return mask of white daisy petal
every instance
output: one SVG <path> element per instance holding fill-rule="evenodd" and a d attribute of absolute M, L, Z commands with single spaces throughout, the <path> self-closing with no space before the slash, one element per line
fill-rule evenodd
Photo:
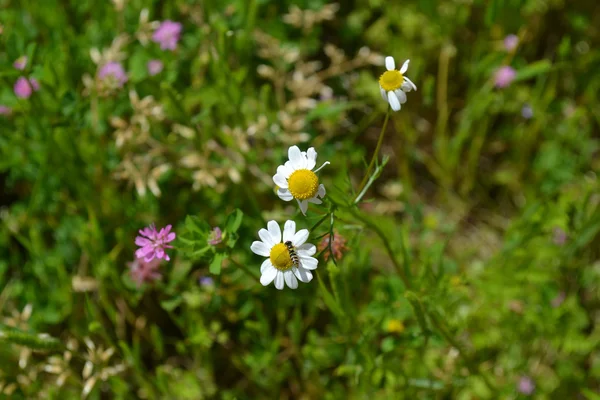
<path fill-rule="evenodd" d="M 271 248 L 278 242 L 274 242 L 271 235 L 266 229 L 263 228 L 259 230 L 258 234 L 263 243 L 268 247 Z"/>
<path fill-rule="evenodd" d="M 284 276 L 282 272 L 277 270 L 276 269 L 277 273 L 275 277 L 275 286 L 278 290 L 282 290 L 284 287 Z"/>
<path fill-rule="evenodd" d="M 393 111 L 398 111 L 401 109 L 401 106 L 397 97 L 393 91 L 389 91 L 388 94 L 388 101 Z"/>
<path fill-rule="evenodd" d="M 254 241 L 251 246 L 251 250 L 256 254 L 261 256 L 268 257 L 270 254 L 270 247 L 269 247 L 264 243 L 260 241 Z"/>
<path fill-rule="evenodd" d="M 277 194 L 279 198 L 285 201 L 291 201 L 293 198 L 292 194 L 290 193 L 288 189 L 278 189 Z"/>
<path fill-rule="evenodd" d="M 298 267 L 300 268 L 293 268 L 292 270 L 295 276 L 302 282 L 306 283 L 310 282 L 313 278 L 313 277 L 312 273 L 308 270 L 302 267 Z"/>
<path fill-rule="evenodd" d="M 299 246 L 298 245 L 297 252 L 299 256 L 311 256 L 315 254 L 317 250 L 316 246 L 312 244 L 308 243 L 304 243 L 303 245 Z"/>
<path fill-rule="evenodd" d="M 279 174 L 274 175 L 273 178 L 274 183 L 280 188 L 288 189 L 288 183 L 286 178 L 282 175 L 278 173 Z"/>
<path fill-rule="evenodd" d="M 307 240 L 309 235 L 309 231 L 306 229 L 302 229 L 295 233 L 295 234 L 292 240 L 293 245 L 297 247 L 303 245 L 306 241 Z"/>
<path fill-rule="evenodd" d="M 383 99 L 383 100 L 387 102 L 388 101 L 387 98 L 387 94 L 385 90 L 381 87 L 380 88 L 380 92 Z"/>
<path fill-rule="evenodd" d="M 408 77 L 404 76 L 405 81 L 407 81 L 411 86 L 413 90 L 417 91 L 417 87 L 416 86 Z"/>
<path fill-rule="evenodd" d="M 403 64 L 400 70 L 400 73 L 403 74 L 407 71 L 409 64 L 410 60 L 406 60 Z"/>
<path fill-rule="evenodd" d="M 260 269 L 261 274 L 263 274 L 268 267 L 274 268 L 269 258 L 268 258 L 263 261 L 263 262 Z"/>
<path fill-rule="evenodd" d="M 326 193 L 326 190 L 323 184 L 320 184 L 318 188 L 318 196 L 322 198 L 325 197 Z"/>
<path fill-rule="evenodd" d="M 302 213 L 306 216 L 306 212 L 308 208 L 308 202 L 305 200 L 298 200 L 298 203 Z"/>
<path fill-rule="evenodd" d="M 288 156 L 292 166 L 295 170 L 305 168 L 306 160 L 306 158 L 302 156 L 302 154 L 300 150 L 297 146 L 291 146 L 288 151 Z"/>
<path fill-rule="evenodd" d="M 288 270 L 283 273 L 285 281 L 285 282 L 289 288 L 293 289 L 297 289 L 298 285 L 298 282 L 294 274 L 291 270 Z"/>
<path fill-rule="evenodd" d="M 308 149 L 307 154 L 307 162 L 306 169 L 311 170 L 315 167 L 316 163 L 317 153 L 313 147 L 312 147 Z"/>
<path fill-rule="evenodd" d="M 313 270 L 317 268 L 318 264 L 318 260 L 312 257 L 308 257 L 300 256 L 302 267 L 307 269 L 309 270 Z"/>
<path fill-rule="evenodd" d="M 270 284 L 276 277 L 278 275 L 279 271 L 271 265 L 266 267 L 265 270 L 262 274 L 260 279 L 260 283 L 264 286 L 266 286 Z"/>
<path fill-rule="evenodd" d="M 310 203 L 317 204 L 322 204 L 322 201 L 315 196 L 316 197 L 306 200 Z"/>
<path fill-rule="evenodd" d="M 278 223 L 273 220 L 272 220 L 267 223 L 267 227 L 270 234 L 274 243 L 280 243 L 282 237 L 280 228 L 278 224 Z"/>
<path fill-rule="evenodd" d="M 293 170 L 286 164 L 278 166 L 277 170 L 277 174 L 281 175 L 285 178 L 287 179 L 293 172 Z"/>
<path fill-rule="evenodd" d="M 405 92 L 400 89 L 398 89 L 394 91 L 400 103 L 401 104 L 402 104 L 406 103 L 407 99 Z"/>
<path fill-rule="evenodd" d="M 385 64 L 386 68 L 388 71 L 396 69 L 395 68 L 395 62 L 393 57 L 389 56 L 385 58 Z"/>
<path fill-rule="evenodd" d="M 283 237 L 283 242 L 292 241 L 296 231 L 296 223 L 291 220 L 287 220 L 284 226 Z"/>

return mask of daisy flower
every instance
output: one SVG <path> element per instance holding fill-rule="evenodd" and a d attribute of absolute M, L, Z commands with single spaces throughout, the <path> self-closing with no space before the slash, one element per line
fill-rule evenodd
<path fill-rule="evenodd" d="M 267 228 L 259 230 L 258 235 L 262 241 L 254 241 L 251 246 L 251 250 L 258 255 L 269 257 L 261 264 L 261 275 L 260 282 L 264 287 L 274 281 L 275 287 L 280 290 L 284 289 L 284 284 L 293 289 L 298 288 L 298 280 L 307 283 L 311 281 L 313 277 L 311 270 L 315 270 L 318 265 L 318 260 L 312 256 L 316 253 L 316 248 L 313 244 L 305 243 L 309 235 L 308 229 L 303 229 L 296 232 L 296 225 L 294 221 L 289 220 L 284 224 L 283 238 L 279 225 L 274 221 L 268 221 Z"/>
<path fill-rule="evenodd" d="M 404 104 L 407 100 L 405 93 L 413 90 L 417 90 L 416 86 L 409 78 L 404 75 L 408 68 L 410 60 L 406 60 L 399 71 L 395 69 L 395 62 L 393 57 L 389 56 L 385 58 L 385 63 L 387 71 L 382 74 L 379 79 L 380 91 L 383 99 L 388 102 L 394 111 L 399 111 L 401 108 L 401 104 Z"/>
<path fill-rule="evenodd" d="M 317 204 L 323 203 L 319 198 L 323 198 L 326 193 L 324 185 L 320 184 L 316 173 L 330 162 L 326 161 L 318 170 L 312 171 L 316 164 L 317 152 L 311 147 L 305 152 L 301 152 L 297 146 L 291 146 L 288 151 L 289 160 L 277 168 L 277 173 L 273 177 L 273 181 L 278 187 L 277 193 L 280 198 L 285 201 L 297 200 L 303 214 L 306 215 L 309 202 Z"/>

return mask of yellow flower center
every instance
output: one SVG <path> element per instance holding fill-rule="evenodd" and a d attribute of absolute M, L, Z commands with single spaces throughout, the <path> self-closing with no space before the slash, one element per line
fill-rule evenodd
<path fill-rule="evenodd" d="M 393 91 L 400 88 L 404 80 L 403 75 L 397 70 L 388 70 L 381 75 L 379 81 L 380 86 L 387 92 L 389 91 Z"/>
<path fill-rule="evenodd" d="M 280 271 L 284 271 L 290 269 L 293 265 L 287 246 L 283 243 L 279 243 L 272 247 L 270 254 L 270 260 L 273 266 Z"/>
<path fill-rule="evenodd" d="M 288 188 L 293 197 L 300 200 L 306 200 L 315 197 L 318 191 L 319 181 L 315 173 L 306 169 L 301 169 L 293 172 L 288 179 Z"/>

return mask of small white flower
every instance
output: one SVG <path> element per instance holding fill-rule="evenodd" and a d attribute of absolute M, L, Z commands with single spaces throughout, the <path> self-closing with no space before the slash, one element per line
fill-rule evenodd
<path fill-rule="evenodd" d="M 385 63 L 387 71 L 382 74 L 379 79 L 380 91 L 383 99 L 390 104 L 391 108 L 395 111 L 399 111 L 401 108 L 401 104 L 404 104 L 407 100 L 405 92 L 406 93 L 417 89 L 416 85 L 407 77 L 403 75 L 407 71 L 410 60 L 405 61 L 400 70 L 395 70 L 395 62 L 393 57 L 389 56 L 385 58 Z"/>
<path fill-rule="evenodd" d="M 316 246 L 306 242 L 310 233 L 306 228 L 296 232 L 296 225 L 294 221 L 289 220 L 284 224 L 283 239 L 279 224 L 274 221 L 269 221 L 266 229 L 260 229 L 258 233 L 261 241 L 254 241 L 251 246 L 251 250 L 258 255 L 268 257 L 261 265 L 261 275 L 260 282 L 264 287 L 274 281 L 276 289 L 283 290 L 284 284 L 293 289 L 298 288 L 298 280 L 307 283 L 314 279 L 311 271 L 316 269 L 318 265 L 318 260 L 312 256 L 316 253 Z"/>
<path fill-rule="evenodd" d="M 319 184 L 319 180 L 316 174 L 319 170 L 329 163 L 327 160 L 318 170 L 312 171 L 316 164 L 317 152 L 311 147 L 305 152 L 301 152 L 297 146 L 291 146 L 288 151 L 289 160 L 277 168 L 277 173 L 273 177 L 273 181 L 278 187 L 277 195 L 284 201 L 290 201 L 295 198 L 297 200 L 303 214 L 306 215 L 309 202 L 317 204 L 322 204 L 321 199 L 325 196 L 326 192 L 323 185 Z"/>

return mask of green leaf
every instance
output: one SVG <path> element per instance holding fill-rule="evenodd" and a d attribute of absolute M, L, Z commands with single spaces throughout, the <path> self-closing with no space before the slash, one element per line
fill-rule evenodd
<path fill-rule="evenodd" d="M 236 208 L 227 218 L 226 225 L 226 232 L 229 233 L 236 233 L 239 228 L 241 224 L 243 217 L 243 212 L 239 209 Z"/>
<path fill-rule="evenodd" d="M 317 276 L 320 288 L 323 295 L 323 299 L 326 305 L 333 314 L 340 318 L 344 317 L 344 312 L 338 304 L 335 299 L 332 295 L 328 290 L 322 280 L 319 274 L 315 272 Z"/>
<path fill-rule="evenodd" d="M 211 229 L 209 224 L 205 221 L 196 216 L 192 216 L 188 215 L 185 221 L 185 225 L 189 232 L 194 232 L 206 235 L 209 230 Z"/>
<path fill-rule="evenodd" d="M 598 394 L 593 393 L 591 390 L 585 388 L 583 389 L 582 390 L 582 394 L 585 396 L 587 400 L 600 400 L 600 395 Z"/>
<path fill-rule="evenodd" d="M 413 307 L 418 322 L 422 330 L 425 335 L 429 334 L 429 329 L 428 329 L 424 311 L 420 300 L 414 292 L 408 291 L 404 295 Z"/>
<path fill-rule="evenodd" d="M 94 321 L 89 324 L 88 329 L 90 333 L 94 333 L 98 331 L 102 328 L 102 324 L 99 323 L 101 322 L 95 321 Z"/>
<path fill-rule="evenodd" d="M 175 285 L 185 279 L 192 267 L 192 262 L 187 262 L 185 263 L 181 263 L 175 264 L 171 271 L 170 275 L 169 284 L 171 285 Z"/>
<path fill-rule="evenodd" d="M 180 305 L 183 300 L 182 296 L 178 296 L 171 299 L 162 301 L 160 303 L 163 309 L 167 311 L 172 311 L 177 307 Z"/>
<path fill-rule="evenodd" d="M 217 275 L 219 275 L 221 271 L 221 267 L 223 260 L 227 257 L 227 253 L 216 253 L 215 256 L 210 264 L 209 269 L 210 273 Z"/>
<path fill-rule="evenodd" d="M 515 80 L 519 81 L 524 80 L 540 75 L 547 73 L 551 69 L 552 65 L 549 60 L 540 60 L 518 70 L 516 75 Z"/>

